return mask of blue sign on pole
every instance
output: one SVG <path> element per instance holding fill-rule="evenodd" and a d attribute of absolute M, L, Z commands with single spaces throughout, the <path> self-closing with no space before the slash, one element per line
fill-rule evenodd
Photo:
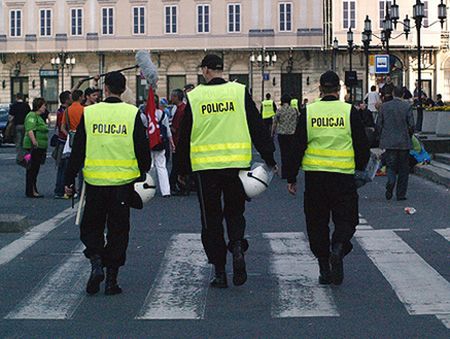
<path fill-rule="evenodd" d="M 375 73 L 378 74 L 386 74 L 390 73 L 390 60 L 389 55 L 375 55 Z"/>

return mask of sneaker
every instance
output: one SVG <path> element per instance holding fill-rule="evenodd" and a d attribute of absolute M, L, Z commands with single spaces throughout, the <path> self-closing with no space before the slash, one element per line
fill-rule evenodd
<path fill-rule="evenodd" d="M 70 198 L 65 194 L 63 195 L 54 195 L 54 199 L 61 199 L 66 200 Z"/>

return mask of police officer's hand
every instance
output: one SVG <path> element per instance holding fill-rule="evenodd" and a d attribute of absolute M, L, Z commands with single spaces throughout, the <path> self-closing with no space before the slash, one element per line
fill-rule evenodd
<path fill-rule="evenodd" d="M 186 176 L 182 175 L 178 175 L 178 182 L 180 182 L 184 187 L 186 184 Z"/>
<path fill-rule="evenodd" d="M 69 185 L 71 186 L 65 186 L 65 194 L 69 195 L 67 196 L 72 196 L 74 193 L 74 185 Z"/>
<path fill-rule="evenodd" d="M 295 183 L 288 183 L 287 188 L 289 193 L 293 195 L 296 195 L 297 191 L 297 184 Z"/>

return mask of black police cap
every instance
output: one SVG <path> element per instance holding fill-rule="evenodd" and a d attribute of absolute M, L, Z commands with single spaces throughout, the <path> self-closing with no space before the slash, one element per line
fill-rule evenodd
<path fill-rule="evenodd" d="M 214 54 L 207 54 L 203 59 L 201 63 L 202 64 L 198 66 L 202 68 L 204 67 L 208 67 L 206 68 L 213 70 L 223 70 L 223 66 L 224 67 L 222 58 Z"/>
<path fill-rule="evenodd" d="M 321 75 L 320 80 L 320 85 L 323 87 L 339 87 L 340 85 L 340 80 L 338 75 L 334 72 L 329 70 Z"/>

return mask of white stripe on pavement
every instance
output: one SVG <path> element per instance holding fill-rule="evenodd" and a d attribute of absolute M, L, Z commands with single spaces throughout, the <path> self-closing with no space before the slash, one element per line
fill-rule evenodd
<path fill-rule="evenodd" d="M 367 224 L 368 223 L 366 219 L 362 218 L 359 218 L 359 224 Z"/>
<path fill-rule="evenodd" d="M 308 243 L 303 233 L 265 233 L 263 237 L 269 240 L 272 253 L 270 261 L 270 271 L 274 275 L 278 282 L 278 292 L 277 299 L 273 305 L 271 313 L 273 318 L 308 317 L 321 317 L 340 316 L 331 294 L 331 290 L 327 287 L 319 285 L 318 280 L 318 276 L 319 272 L 317 259 L 311 254 Z"/>
<path fill-rule="evenodd" d="M 158 274 L 149 293 L 146 298 L 144 305 L 136 319 L 204 319 L 208 286 L 208 281 L 211 271 L 202 247 L 200 234 L 179 234 L 172 236 L 170 245 L 166 251 Z"/>
<path fill-rule="evenodd" d="M 74 216 L 77 210 L 76 205 L 74 209 L 70 208 L 63 211 L 52 218 L 32 228 L 23 235 L 23 236 L 9 244 L 0 249 L 0 266 L 6 264 L 15 258 L 27 249 L 43 238 L 52 231 L 58 227 L 70 218 Z"/>
<path fill-rule="evenodd" d="M 19 304 L 17 308 L 8 314 L 4 319 L 70 319 L 83 299 L 85 294 L 84 289 L 90 273 L 89 266 L 89 262 L 81 252 L 84 246 L 80 245 L 75 249 L 74 253 L 67 258 L 62 265 L 57 266 L 53 271 L 40 282 L 30 295 Z"/>
<path fill-rule="evenodd" d="M 450 314 L 450 284 L 392 230 L 370 230 L 366 231 L 356 231 L 356 238 L 368 256 L 381 272 L 392 287 L 400 300 L 406 308 L 409 314 L 414 315 L 427 315 Z"/>
<path fill-rule="evenodd" d="M 436 315 L 436 318 L 441 321 L 444 325 L 445 326 L 449 329 L 450 329 L 450 314 L 438 314 L 440 315 Z"/>
<path fill-rule="evenodd" d="M 435 232 L 436 232 L 446 239 L 448 241 L 450 241 L 450 228 L 445 228 L 447 229 L 436 229 Z"/>

